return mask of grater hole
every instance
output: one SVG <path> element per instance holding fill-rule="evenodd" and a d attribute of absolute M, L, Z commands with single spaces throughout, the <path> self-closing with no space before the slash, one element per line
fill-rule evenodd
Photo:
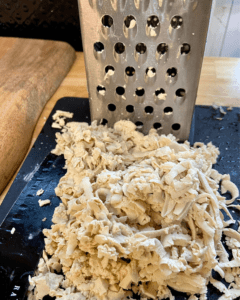
<path fill-rule="evenodd" d="M 136 95 L 140 97 L 141 97 L 145 94 L 145 90 L 141 87 L 139 88 L 137 88 L 135 92 Z"/>
<path fill-rule="evenodd" d="M 176 131 L 180 129 L 181 125 L 179 123 L 175 123 L 172 125 L 172 129 Z"/>
<path fill-rule="evenodd" d="M 172 107 L 165 107 L 164 110 L 165 115 L 170 115 L 174 112 L 173 111 Z"/>
<path fill-rule="evenodd" d="M 153 15 L 153 16 L 148 17 L 147 22 L 147 26 L 149 27 L 156 28 L 159 24 L 159 20 L 157 16 Z"/>
<path fill-rule="evenodd" d="M 108 120 L 104 118 L 102 120 L 101 118 L 100 125 L 106 125 L 108 122 Z"/>
<path fill-rule="evenodd" d="M 115 71 L 114 67 L 110 65 L 109 65 L 105 67 L 105 73 L 111 75 L 113 75 Z"/>
<path fill-rule="evenodd" d="M 141 53 L 139 54 L 144 54 L 146 52 L 147 48 L 145 44 L 143 43 L 138 43 L 136 46 L 136 52 Z"/>
<path fill-rule="evenodd" d="M 184 97 L 186 93 L 185 89 L 181 89 L 181 88 L 176 91 L 176 96 L 180 97 Z"/>
<path fill-rule="evenodd" d="M 141 129 L 143 127 L 143 123 L 141 121 L 137 121 L 135 124 L 137 127 L 137 129 Z"/>
<path fill-rule="evenodd" d="M 156 130 L 161 128 L 162 127 L 161 123 L 157 122 L 153 124 L 153 126 Z"/>
<path fill-rule="evenodd" d="M 152 106 L 146 106 L 145 109 L 145 113 L 148 114 L 152 114 L 154 110 Z"/>
<path fill-rule="evenodd" d="M 154 77 L 156 74 L 156 69 L 152 67 L 150 67 L 146 69 L 146 75 L 149 77 Z"/>
<path fill-rule="evenodd" d="M 116 53 L 121 54 L 125 51 L 125 45 L 123 43 L 119 42 L 115 44 L 115 49 Z"/>
<path fill-rule="evenodd" d="M 113 104 L 108 104 L 108 110 L 111 111 L 115 111 L 116 110 L 116 106 Z"/>
<path fill-rule="evenodd" d="M 126 107 L 126 111 L 130 113 L 133 113 L 134 111 L 134 106 L 132 105 L 127 105 Z"/>
<path fill-rule="evenodd" d="M 169 68 L 167 71 L 168 76 L 171 77 L 175 77 L 177 74 L 177 69 L 175 68 Z"/>
<path fill-rule="evenodd" d="M 172 28 L 177 29 L 181 27 L 183 23 L 183 18 L 180 16 L 174 16 L 171 20 L 171 24 Z"/>
<path fill-rule="evenodd" d="M 161 100 L 165 101 L 167 96 L 167 95 L 164 89 L 162 88 L 155 90 L 155 96 L 158 98 L 155 100 L 159 101 Z"/>
<path fill-rule="evenodd" d="M 135 69 L 132 67 L 127 67 L 125 70 L 126 75 L 129 76 L 133 76 L 135 73 Z"/>
<path fill-rule="evenodd" d="M 102 18 L 102 22 L 103 26 L 108 27 L 110 28 L 113 24 L 113 18 L 112 17 L 108 15 L 104 15 Z"/>
<path fill-rule="evenodd" d="M 124 20 L 124 23 L 126 27 L 130 29 L 134 28 L 136 24 L 136 20 L 135 17 L 134 17 L 131 15 L 127 16 Z"/>
<path fill-rule="evenodd" d="M 188 54 L 190 52 L 191 48 L 191 46 L 189 44 L 185 43 L 181 46 L 181 54 Z"/>
<path fill-rule="evenodd" d="M 157 52 L 162 55 L 165 55 L 163 54 L 167 53 L 168 49 L 168 45 L 166 43 L 162 43 L 160 44 L 159 44 L 157 48 Z"/>
<path fill-rule="evenodd" d="M 124 95 L 125 91 L 126 90 L 122 87 L 120 86 L 116 88 L 116 93 L 121 96 Z"/>
<path fill-rule="evenodd" d="M 104 86 L 100 85 L 97 86 L 97 91 L 100 95 L 105 96 L 106 90 L 106 88 Z"/>
<path fill-rule="evenodd" d="M 104 46 L 101 42 L 98 42 L 94 43 L 94 50 L 97 52 L 102 52 L 104 50 Z"/>

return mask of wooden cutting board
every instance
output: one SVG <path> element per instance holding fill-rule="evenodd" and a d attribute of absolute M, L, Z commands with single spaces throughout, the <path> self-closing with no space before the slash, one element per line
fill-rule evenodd
<path fill-rule="evenodd" d="M 3 190 L 21 163 L 29 147 L 34 128 L 39 117 L 45 105 L 57 89 L 64 78 L 67 74 L 75 59 L 75 51 L 69 44 L 62 42 L 29 39 L 9 38 L 1 38 L 1 47 L 8 45 L 5 50 L 5 54 L 0 57 L 0 195 Z"/>

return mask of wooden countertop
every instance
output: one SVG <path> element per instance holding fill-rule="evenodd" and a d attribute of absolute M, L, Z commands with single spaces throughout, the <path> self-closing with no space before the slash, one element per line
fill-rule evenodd
<path fill-rule="evenodd" d="M 203 63 L 197 100 L 195 104 L 202 105 L 211 105 L 214 103 L 224 106 L 240 106 L 240 59 L 236 58 L 227 58 L 205 57 Z M 37 123 L 32 139 L 30 150 L 37 138 L 56 102 L 63 97 L 88 97 L 86 85 L 87 84 L 85 71 L 84 58 L 83 53 L 77 52 L 77 58 L 70 71 L 63 81 L 58 89 L 46 105 Z M 4 55 L 14 39 L 9 39 L 7 42 L 6 38 L 1 45 L 0 54 L 0 58 Z M 4 191 L 0 196 L 0 204 L 1 204 L 15 177 L 17 173 L 15 175 Z"/>

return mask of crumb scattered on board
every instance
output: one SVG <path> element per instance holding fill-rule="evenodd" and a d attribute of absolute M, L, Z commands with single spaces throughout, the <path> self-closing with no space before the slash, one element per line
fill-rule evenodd
<path fill-rule="evenodd" d="M 190 300 L 207 299 L 207 286 L 209 282 L 222 293 L 221 300 L 237 299 L 240 295 L 240 233 L 228 227 L 235 222 L 228 208 L 239 195 L 237 187 L 231 182 L 228 174 L 221 174 L 212 168 L 220 152 L 211 142 L 206 145 L 202 143 L 195 143 L 192 148 L 187 141 L 180 145 L 173 135 L 158 135 L 155 129 L 150 130 L 149 135 L 145 136 L 136 130 L 136 126 L 129 121 L 119 121 L 111 129 L 93 122 L 91 126 L 86 123 L 71 122 L 66 125 L 64 132 L 56 134 L 57 146 L 52 152 L 57 155 L 63 154 L 66 160 L 67 173 L 62 177 L 55 191 L 63 202 L 54 211 L 51 229 L 44 229 L 45 241 L 45 249 L 34 278 L 29 277 L 29 300 L 41 299 L 46 295 L 63 300 L 75 299 L 88 300 L 98 300 L 132 299 L 132 292 L 140 294 L 140 299 L 174 299 L 169 288 L 186 293 Z M 230 284 L 228 288 L 221 282 L 212 277 L 213 269 Z M 224 234 L 227 247 L 232 253 L 231 260 L 221 240 Z M 221 194 L 228 192 L 233 196 L 229 201 L 217 191 L 221 185 Z M 227 213 L 228 218 L 224 219 L 221 209 Z"/>
<path fill-rule="evenodd" d="M 213 102 L 212 106 L 216 111 L 219 107 L 219 105 L 218 105 L 214 103 Z"/>
<path fill-rule="evenodd" d="M 44 200 L 39 199 L 38 202 L 40 207 L 50 204 L 52 202 L 48 199 Z"/>
<path fill-rule="evenodd" d="M 224 110 L 220 105 L 219 109 L 220 113 L 224 115 L 228 113 L 225 111 Z"/>
<path fill-rule="evenodd" d="M 43 194 L 45 192 L 43 191 L 45 190 L 41 189 L 37 191 L 36 195 L 39 196 Z"/>
<path fill-rule="evenodd" d="M 219 110 L 220 112 L 223 116 L 227 114 L 227 113 L 223 108 L 223 107 L 218 105 L 214 103 L 213 102 L 212 107 L 216 110 L 220 109 Z M 228 106 L 230 107 L 227 107 L 227 111 L 232 111 L 233 107 L 232 109 L 232 106 Z M 224 118 L 222 117 L 216 117 L 215 119 L 220 120 L 220 121 Z"/>
<path fill-rule="evenodd" d="M 42 220 L 42 222 L 45 222 L 47 219 L 45 216 Z"/>
<path fill-rule="evenodd" d="M 59 110 L 57 110 L 55 114 L 52 116 L 54 117 L 52 117 L 55 122 L 52 123 L 52 128 L 61 129 L 62 129 L 65 124 L 65 119 L 67 118 L 71 118 L 73 117 L 73 113 L 68 112 Z"/>
<path fill-rule="evenodd" d="M 11 234 L 14 234 L 16 229 L 15 228 L 14 226 L 11 230 Z"/>

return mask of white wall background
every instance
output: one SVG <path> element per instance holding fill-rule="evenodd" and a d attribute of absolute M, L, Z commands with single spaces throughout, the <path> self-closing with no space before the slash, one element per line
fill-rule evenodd
<path fill-rule="evenodd" d="M 205 51 L 205 56 L 228 57 L 235 57 L 240 58 L 240 0 L 213 0 L 208 34 L 206 46 Z"/>

